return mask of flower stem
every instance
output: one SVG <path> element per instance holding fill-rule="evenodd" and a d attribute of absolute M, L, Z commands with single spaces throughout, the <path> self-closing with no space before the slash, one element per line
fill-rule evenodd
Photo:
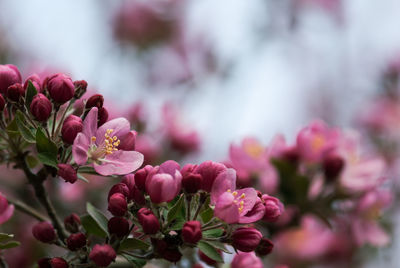
<path fill-rule="evenodd" d="M 202 231 L 204 231 L 214 229 L 221 227 L 225 226 L 224 225 L 222 222 L 221 224 L 219 224 L 212 226 L 207 227 L 202 229 Z"/>
<path fill-rule="evenodd" d="M 35 218 L 40 221 L 46 221 L 49 219 L 47 218 L 39 212 L 37 211 L 33 208 L 29 206 L 24 203 L 14 199 L 10 197 L 7 197 L 8 202 L 14 205 L 16 209 L 22 212 Z"/>

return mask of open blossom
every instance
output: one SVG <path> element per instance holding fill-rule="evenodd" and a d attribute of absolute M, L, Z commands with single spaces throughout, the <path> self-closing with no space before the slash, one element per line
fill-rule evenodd
<path fill-rule="evenodd" d="M 251 223 L 260 220 L 264 215 L 265 211 L 264 206 L 259 198 L 255 189 L 253 188 L 247 188 L 236 190 L 236 173 L 234 169 L 228 169 L 220 173 L 214 182 L 211 193 L 211 204 L 215 205 L 215 209 L 214 212 L 215 216 L 228 223 Z"/>
<path fill-rule="evenodd" d="M 174 161 L 170 160 L 165 162 L 159 166 L 153 168 L 149 173 L 146 179 L 145 188 L 150 197 L 152 202 L 155 203 L 170 202 L 177 196 L 181 189 L 182 176 L 180 172 L 180 168 L 179 164 Z"/>
<path fill-rule="evenodd" d="M 263 264 L 260 258 L 257 257 L 254 252 L 248 252 L 250 253 L 245 252 L 241 252 L 237 254 L 236 254 L 232 261 L 231 266 L 233 268 L 240 268 L 244 267 L 253 268 L 263 268 Z"/>
<path fill-rule="evenodd" d="M 131 131 L 129 122 L 123 118 L 117 118 L 107 122 L 100 127 L 97 127 L 98 119 L 98 110 L 96 107 L 91 109 L 83 123 L 83 130 L 75 138 L 72 151 L 75 162 L 79 165 L 92 164 L 95 170 L 100 174 L 105 176 L 112 175 L 124 175 L 132 172 L 141 166 L 143 162 L 143 156 L 140 152 L 133 151 L 134 143 L 132 144 L 132 135 L 136 135 L 134 131 Z"/>
<path fill-rule="evenodd" d="M 367 193 L 361 198 L 358 204 L 356 209 L 356 213 L 352 220 L 352 228 L 354 236 L 356 243 L 360 245 L 369 244 L 375 246 L 386 246 L 390 241 L 389 235 L 385 232 L 383 228 L 379 226 L 378 221 L 381 216 L 382 212 L 391 205 L 393 197 L 391 192 L 386 190 L 382 190 L 378 191 L 376 190 Z"/>
<path fill-rule="evenodd" d="M 0 224 L 2 224 L 10 219 L 13 214 L 14 210 L 14 205 L 10 205 L 4 195 L 0 193 Z"/>

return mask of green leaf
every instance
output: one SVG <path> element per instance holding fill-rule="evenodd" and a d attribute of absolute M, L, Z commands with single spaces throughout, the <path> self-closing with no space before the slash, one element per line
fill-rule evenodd
<path fill-rule="evenodd" d="M 103 237 L 103 238 L 107 237 L 107 234 L 98 224 L 90 215 L 86 214 L 80 217 L 82 225 L 88 234 L 92 234 L 99 237 Z"/>
<path fill-rule="evenodd" d="M 35 87 L 30 80 L 29 82 L 28 80 L 28 85 L 25 96 L 25 103 L 27 108 L 29 109 L 30 107 L 30 105 L 34 96 L 38 93 L 36 88 Z"/>
<path fill-rule="evenodd" d="M 224 252 L 230 254 L 232 254 L 232 252 L 231 252 L 227 249 L 226 248 L 224 243 L 217 241 L 207 241 L 207 243 L 208 243 L 214 247 L 214 248 L 219 249 Z"/>
<path fill-rule="evenodd" d="M 94 169 L 93 167 L 87 166 L 83 166 L 79 167 L 78 171 L 79 173 L 92 174 L 98 175 L 98 174 Z"/>
<path fill-rule="evenodd" d="M 89 183 L 89 182 L 85 177 L 78 173 L 77 174 L 78 179 L 79 179 L 87 183 Z"/>
<path fill-rule="evenodd" d="M 141 268 L 146 265 L 146 261 L 142 259 L 136 258 L 132 256 L 125 254 L 121 254 L 121 256 L 125 258 L 128 262 L 132 264 L 134 268 Z"/>
<path fill-rule="evenodd" d="M 0 242 L 3 242 L 11 239 L 15 236 L 12 234 L 0 233 Z"/>
<path fill-rule="evenodd" d="M 199 241 L 197 245 L 198 248 L 206 255 L 210 258 L 218 262 L 224 263 L 222 262 L 224 262 L 221 255 L 218 252 L 215 247 L 214 247 L 210 244 L 204 241 Z"/>
<path fill-rule="evenodd" d="M 128 238 L 121 242 L 119 249 L 122 250 L 132 250 L 136 249 L 147 250 L 150 246 L 149 244 L 141 240 L 134 238 Z"/>
<path fill-rule="evenodd" d="M 20 110 L 18 110 L 15 117 L 17 126 L 21 135 L 24 139 L 26 141 L 29 143 L 35 143 L 36 139 L 34 134 L 32 130 L 28 127 L 25 119 L 23 114 L 22 114 Z"/>
<path fill-rule="evenodd" d="M 220 237 L 223 233 L 224 232 L 223 229 L 210 229 L 212 230 L 207 230 L 202 233 L 204 235 L 202 236 L 209 237 Z"/>
<path fill-rule="evenodd" d="M 169 230 L 180 230 L 182 229 L 185 222 L 186 222 L 184 218 L 183 217 L 181 218 L 176 218 L 173 222 L 173 223 L 169 228 Z"/>
<path fill-rule="evenodd" d="M 178 217 L 179 213 L 181 210 L 184 203 L 184 195 L 182 194 L 178 201 L 175 204 L 169 211 L 167 215 L 167 220 L 169 223 L 173 220 Z"/>
<path fill-rule="evenodd" d="M 6 129 L 9 136 L 13 137 L 17 137 L 20 134 L 19 131 L 18 127 L 16 123 L 16 119 L 14 118 L 9 124 Z"/>
<path fill-rule="evenodd" d="M 33 169 L 34 168 L 39 164 L 39 160 L 33 156 L 31 155 L 27 155 L 25 159 L 26 159 L 26 163 L 28 164 L 29 168 Z"/>
<path fill-rule="evenodd" d="M 210 221 L 213 217 L 214 213 L 213 214 L 213 209 L 209 207 L 207 209 L 200 213 L 200 216 L 204 224 L 205 223 L 206 223 Z"/>
<path fill-rule="evenodd" d="M 106 217 L 103 213 L 92 205 L 92 204 L 88 202 L 86 205 L 86 208 L 89 215 L 96 221 L 100 228 L 108 234 L 108 227 L 107 225 L 108 221 Z"/>
<path fill-rule="evenodd" d="M 56 157 L 57 157 L 58 149 L 55 143 L 48 139 L 41 127 L 37 129 L 36 136 L 36 146 L 39 153 L 43 153 L 41 152 L 47 153 Z"/>
<path fill-rule="evenodd" d="M 10 241 L 4 244 L 0 244 L 0 248 L 1 250 L 6 249 L 8 249 L 16 247 L 20 245 L 20 242 L 16 241 Z"/>
<path fill-rule="evenodd" d="M 43 152 L 39 153 L 38 153 L 37 157 L 43 164 L 57 168 L 57 162 L 53 155 L 49 153 Z"/>

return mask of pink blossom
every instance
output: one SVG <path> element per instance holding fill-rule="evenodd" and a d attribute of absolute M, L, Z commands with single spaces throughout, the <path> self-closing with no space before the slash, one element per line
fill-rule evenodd
<path fill-rule="evenodd" d="M 247 188 L 236 190 L 236 171 L 230 168 L 225 171 L 221 172 L 215 180 L 211 192 L 211 204 L 215 205 L 215 211 L 214 209 L 215 216 L 228 223 L 250 223 L 258 221 L 264 216 L 265 210 L 264 206 L 258 197 L 255 188 Z"/>
<path fill-rule="evenodd" d="M 340 134 L 338 129 L 328 127 L 323 121 L 316 120 L 304 128 L 300 131 L 297 137 L 297 148 L 300 155 L 303 160 L 310 163 L 313 163 L 321 161 L 322 157 L 327 153 L 336 147 L 339 140 Z"/>
<path fill-rule="evenodd" d="M 251 268 L 263 268 L 263 264 L 260 258 L 257 257 L 254 252 L 248 252 L 250 253 L 244 252 L 239 252 L 239 253 L 235 255 L 233 259 L 231 264 L 231 268 L 241 268 L 246 267 Z"/>
<path fill-rule="evenodd" d="M 143 162 L 143 155 L 135 151 L 131 148 L 132 142 L 131 136 L 136 134 L 130 130 L 130 124 L 125 118 L 117 118 L 107 122 L 100 127 L 97 127 L 98 115 L 98 110 L 96 107 L 91 109 L 83 123 L 83 130 L 77 136 L 74 141 L 73 148 L 73 155 L 75 162 L 79 165 L 91 164 L 98 173 L 105 176 L 112 175 L 124 175 L 132 172 L 141 166 Z"/>
<path fill-rule="evenodd" d="M 182 176 L 180 172 L 180 168 L 179 164 L 174 161 L 170 160 L 165 162 L 159 166 L 153 168 L 149 173 L 146 179 L 145 187 L 147 192 L 150 196 L 152 202 L 155 203 L 169 202 L 173 200 L 179 193 L 181 189 Z"/>
<path fill-rule="evenodd" d="M 10 205 L 8 202 L 8 201 L 5 196 L 1 193 L 0 194 L 0 224 L 2 224 L 10 219 L 13 214 L 14 210 L 14 205 Z"/>

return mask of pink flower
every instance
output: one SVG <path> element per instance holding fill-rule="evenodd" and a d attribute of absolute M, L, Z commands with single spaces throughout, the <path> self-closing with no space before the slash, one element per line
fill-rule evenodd
<path fill-rule="evenodd" d="M 259 198 L 258 198 L 256 190 L 252 188 L 247 188 L 236 190 L 236 174 L 235 170 L 230 168 L 225 171 L 221 172 L 215 180 L 211 192 L 211 204 L 215 205 L 215 211 L 214 209 L 215 216 L 228 223 L 250 223 L 258 221 L 264 216 L 265 210 L 264 206 Z"/>
<path fill-rule="evenodd" d="M 131 135 L 135 135 L 135 131 L 130 131 L 130 124 L 125 118 L 117 118 L 107 122 L 100 127 L 97 127 L 98 115 L 98 110 L 96 107 L 91 109 L 83 123 L 83 130 L 77 136 L 74 141 L 73 148 L 73 155 L 75 162 L 79 165 L 91 164 L 98 173 L 104 176 L 115 175 L 124 175 L 132 172 L 141 166 L 143 162 L 143 156 L 140 152 L 133 151 Z"/>
<path fill-rule="evenodd" d="M 383 228 L 379 226 L 378 221 L 384 209 L 385 209 L 391 205 L 393 197 L 391 192 L 386 190 L 382 190 L 378 191 L 372 191 L 365 194 L 360 200 L 357 206 L 356 210 L 356 214 L 351 221 L 353 234 L 357 244 L 360 245 L 368 244 L 379 247 L 388 245 L 390 238 Z"/>
<path fill-rule="evenodd" d="M 331 128 L 327 126 L 324 122 L 320 121 L 314 121 L 309 125 L 302 129 L 299 133 L 297 137 L 297 145 L 298 151 L 302 159 L 308 162 L 314 163 L 320 161 L 325 154 L 336 147 L 340 133 L 338 129 Z"/>
<path fill-rule="evenodd" d="M 0 224 L 2 224 L 10 219 L 13 214 L 14 210 L 14 205 L 9 205 L 9 204 L 6 198 L 3 194 L 0 193 Z"/>
<path fill-rule="evenodd" d="M 150 196 L 152 202 L 155 203 L 169 202 L 173 200 L 179 193 L 181 189 L 182 176 L 180 172 L 180 168 L 179 164 L 174 161 L 170 160 L 165 162 L 159 166 L 155 167 L 147 176 L 145 185 L 146 191 Z"/>
<path fill-rule="evenodd" d="M 264 203 L 265 209 L 265 213 L 263 219 L 266 221 L 270 222 L 274 222 L 278 220 L 278 219 L 284 211 L 284 207 L 282 203 L 276 198 L 275 197 L 264 194 L 262 197 Z"/>
<path fill-rule="evenodd" d="M 239 252 L 241 253 L 236 254 L 233 259 L 231 264 L 231 268 L 241 268 L 245 267 L 252 268 L 263 268 L 263 264 L 260 258 L 257 257 L 254 252 L 247 253 L 243 252 Z"/>

